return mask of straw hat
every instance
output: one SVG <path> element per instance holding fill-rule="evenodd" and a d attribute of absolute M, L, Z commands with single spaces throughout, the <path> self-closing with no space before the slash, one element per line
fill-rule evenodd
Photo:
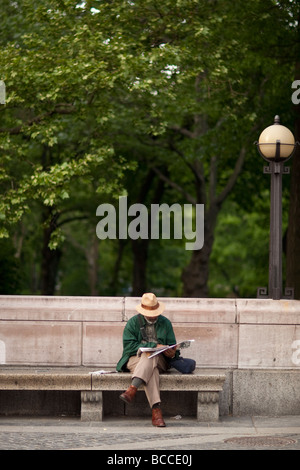
<path fill-rule="evenodd" d="M 136 306 L 136 310 L 140 313 L 148 317 L 154 317 L 158 316 L 164 311 L 165 307 L 165 306 L 162 302 L 158 302 L 157 297 L 152 293 L 145 293 L 142 297 L 141 302 L 142 303 Z"/>

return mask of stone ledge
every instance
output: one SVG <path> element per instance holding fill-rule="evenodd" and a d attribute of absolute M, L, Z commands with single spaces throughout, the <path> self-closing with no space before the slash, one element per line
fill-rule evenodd
<path fill-rule="evenodd" d="M 89 369 L 81 368 L 71 368 L 65 367 L 60 369 L 56 368 L 51 368 L 19 367 L 4 367 L 0 371 L 0 390 L 80 390 L 91 390 L 91 376 L 89 373 Z"/>
<path fill-rule="evenodd" d="M 206 369 L 197 369 L 191 374 L 182 374 L 171 371 L 160 375 L 160 391 L 205 391 L 218 392 L 222 390 L 226 375 L 224 371 L 223 372 Z M 116 374 L 104 374 L 102 375 L 92 374 L 92 390 L 118 390 L 129 387 L 131 375 L 128 373 L 118 373 Z"/>
<path fill-rule="evenodd" d="M 131 377 L 130 373 L 119 373 L 97 374 L 97 372 L 85 367 L 71 368 L 66 367 L 58 368 L 50 368 L 20 367 L 4 366 L 0 371 L 0 390 L 88 390 L 92 391 L 103 390 L 120 390 L 127 387 L 130 383 Z M 182 374 L 172 371 L 160 375 L 160 386 L 162 391 L 176 391 L 180 390 L 189 391 L 221 391 L 225 380 L 225 371 L 215 371 L 208 369 L 196 369 L 194 373 L 190 374 Z"/>
<path fill-rule="evenodd" d="M 124 297 L 111 297 L 67 296 L 31 296 L 0 295 L 0 311 L 1 309 L 0 320 L 40 321 L 76 321 L 80 322 L 85 321 L 122 321 L 124 314 Z"/>

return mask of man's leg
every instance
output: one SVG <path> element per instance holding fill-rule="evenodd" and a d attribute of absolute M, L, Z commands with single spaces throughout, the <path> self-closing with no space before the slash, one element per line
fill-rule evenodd
<path fill-rule="evenodd" d="M 145 386 L 145 392 L 149 403 L 152 410 L 152 424 L 157 427 L 165 427 L 166 425 L 162 415 L 162 411 L 160 406 L 161 402 L 160 396 L 159 375 L 167 370 L 167 364 L 164 357 L 161 353 L 148 361 L 155 359 L 153 370 L 153 372 L 148 382 Z"/>
<path fill-rule="evenodd" d="M 132 372 L 132 383 L 128 390 L 119 397 L 128 403 L 132 402 L 139 384 L 144 383 L 145 392 L 152 411 L 152 423 L 156 426 L 165 426 L 160 408 L 160 404 L 159 373 L 165 372 L 168 368 L 166 360 L 161 354 L 149 359 L 147 353 L 143 353 L 140 357 L 132 356 L 127 363 L 127 368 Z"/>
<path fill-rule="evenodd" d="M 132 377 L 132 381 L 130 387 L 124 392 L 120 395 L 120 399 L 125 402 L 125 403 L 130 404 L 134 401 L 137 390 L 138 389 L 140 385 L 144 384 L 144 381 L 140 378 L 136 377 Z M 127 368 L 132 372 L 136 369 L 135 368 L 139 362 L 140 358 L 141 357 L 135 356 L 131 356 L 127 364 Z"/>

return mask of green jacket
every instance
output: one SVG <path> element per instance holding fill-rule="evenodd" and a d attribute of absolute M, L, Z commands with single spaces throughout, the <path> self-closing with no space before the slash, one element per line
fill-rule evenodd
<path fill-rule="evenodd" d="M 126 371 L 126 365 L 130 357 L 136 355 L 139 347 L 156 347 L 157 343 L 151 342 L 147 343 L 143 340 L 138 319 L 138 315 L 134 315 L 127 323 L 123 332 L 123 354 L 116 367 L 117 372 Z M 169 319 L 160 314 L 155 325 L 158 344 L 169 345 L 177 344 L 172 324 Z M 179 351 L 176 351 L 176 357 L 179 357 Z M 142 318 L 145 325 L 146 322 L 143 316 Z"/>

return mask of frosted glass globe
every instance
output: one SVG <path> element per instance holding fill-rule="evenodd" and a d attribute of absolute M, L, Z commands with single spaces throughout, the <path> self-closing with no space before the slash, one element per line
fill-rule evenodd
<path fill-rule="evenodd" d="M 276 154 L 276 141 L 280 141 L 280 158 L 288 158 L 294 150 L 295 140 L 293 135 L 291 131 L 287 128 L 279 124 L 275 124 L 266 128 L 261 134 L 258 142 L 260 150 L 264 157 L 269 158 L 275 158 Z"/>

